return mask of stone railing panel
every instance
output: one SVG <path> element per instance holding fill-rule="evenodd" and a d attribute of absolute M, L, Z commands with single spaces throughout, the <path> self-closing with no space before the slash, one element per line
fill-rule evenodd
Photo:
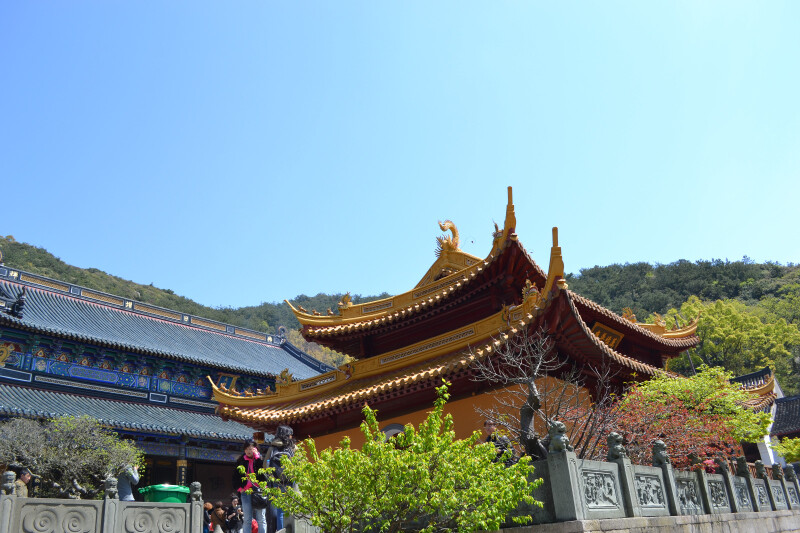
<path fill-rule="evenodd" d="M 722 474 L 712 474 L 700 473 L 700 477 L 704 480 L 705 493 L 707 497 L 707 507 L 711 514 L 720 513 L 727 513 L 732 512 L 731 503 L 729 497 L 726 480 Z"/>
<path fill-rule="evenodd" d="M 120 506 L 118 523 L 122 528 L 120 533 L 147 533 L 152 532 L 189 533 L 190 517 L 189 505 L 183 504 L 176 504 L 160 503 L 156 505 L 152 503 L 140 502 L 121 502 Z"/>
<path fill-rule="evenodd" d="M 668 497 L 665 485 L 663 472 L 661 468 L 639 465 L 634 465 L 633 470 L 635 494 L 640 510 L 642 516 L 667 516 L 671 514 L 668 505 Z"/>
<path fill-rule="evenodd" d="M 750 512 L 755 510 L 752 501 L 747 478 L 738 476 L 732 477 L 733 494 L 732 498 L 739 512 Z"/>
<path fill-rule="evenodd" d="M 624 501 L 618 464 L 613 463 L 588 460 L 578 460 L 577 464 L 580 493 L 583 497 L 583 503 L 585 515 L 585 519 L 614 518 L 626 517 Z"/>
<path fill-rule="evenodd" d="M 787 483 L 787 492 L 788 500 L 794 510 L 800 508 L 800 497 L 797 491 L 796 486 Z"/>
<path fill-rule="evenodd" d="M 102 530 L 102 502 L 93 500 L 70 500 L 52 499 L 18 498 L 12 517 L 10 531 L 18 531 L 22 533 L 91 533 Z"/>
<path fill-rule="evenodd" d="M 706 514 L 707 510 L 704 505 L 697 474 L 694 472 L 675 471 L 676 492 L 676 506 L 680 515 L 691 515 Z"/>
<path fill-rule="evenodd" d="M 0 533 L 201 533 L 203 528 L 202 513 L 202 496 L 198 483 L 189 503 L 122 502 L 116 498 L 116 490 L 104 500 L 83 500 L 32 498 L 18 498 L 4 489 L 0 499 Z"/>
<path fill-rule="evenodd" d="M 780 480 L 766 480 L 769 484 L 769 488 L 771 492 L 774 504 L 774 510 L 788 510 L 788 507 L 783 485 Z"/>
<path fill-rule="evenodd" d="M 766 481 L 762 479 L 754 479 L 753 481 L 754 491 L 756 495 L 756 501 L 760 511 L 768 511 L 772 510 L 771 503 L 770 490 L 767 488 Z"/>

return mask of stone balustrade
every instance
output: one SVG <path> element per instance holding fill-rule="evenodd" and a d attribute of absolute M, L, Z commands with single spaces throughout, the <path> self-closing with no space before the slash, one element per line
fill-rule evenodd
<path fill-rule="evenodd" d="M 106 480 L 106 496 L 104 500 L 90 500 L 35 498 L 19 498 L 14 495 L 13 486 L 15 476 L 13 472 L 4 472 L 2 480 L 0 503 L 0 533 L 201 533 L 203 529 L 203 504 L 200 483 L 192 483 L 189 503 L 160 503 L 119 501 L 116 491 L 116 479 Z"/>
<path fill-rule="evenodd" d="M 621 445 L 621 439 L 616 433 L 609 437 L 609 458 L 605 461 L 580 459 L 574 452 L 562 446 L 556 451 L 551 449 L 546 459 L 534 462 L 534 478 L 543 478 L 544 482 L 534 493 L 535 498 L 545 504 L 542 508 L 524 506 L 518 510 L 522 514 L 532 513 L 535 523 L 542 523 L 583 520 L 754 512 L 789 510 L 800 511 L 800 486 L 792 468 L 781 469 L 779 464 L 772 468 L 773 480 L 767 473 L 766 468 L 757 461 L 755 477 L 742 457 L 737 461 L 735 473 L 731 471 L 729 462 L 717 460 L 717 473 L 708 473 L 703 470 L 679 471 L 674 469 L 661 442 L 654 446 L 654 466 L 633 465 Z"/>

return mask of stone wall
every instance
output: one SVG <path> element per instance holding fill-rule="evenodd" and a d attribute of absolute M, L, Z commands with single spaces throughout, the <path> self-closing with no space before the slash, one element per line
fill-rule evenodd
<path fill-rule="evenodd" d="M 793 472 L 776 469 L 772 480 L 761 467 L 760 477 L 754 477 L 745 465 L 733 474 L 725 461 L 718 462 L 717 473 L 707 473 L 702 469 L 695 471 L 675 471 L 667 458 L 655 466 L 633 465 L 623 452 L 610 461 L 591 461 L 578 458 L 573 451 L 550 452 L 545 460 L 535 462 L 534 478 L 541 478 L 545 481 L 533 496 L 545 505 L 541 509 L 519 508 L 519 514 L 525 514 L 533 510 L 534 523 L 539 523 L 644 517 L 720 515 L 734 513 L 789 511 L 800 516 L 800 486 Z"/>
<path fill-rule="evenodd" d="M 17 498 L 13 493 L 13 473 L 6 472 L 10 475 L 10 482 L 5 476 L 0 499 L 0 533 L 201 533 L 203 528 L 203 503 L 199 483 L 193 485 L 189 503 L 170 503 L 124 502 L 116 498 L 115 480 L 107 485 L 106 498 L 102 501 L 92 500 L 33 498 Z"/>

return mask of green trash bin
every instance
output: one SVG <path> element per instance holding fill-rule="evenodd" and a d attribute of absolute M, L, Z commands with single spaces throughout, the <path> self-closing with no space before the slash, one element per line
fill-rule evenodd
<path fill-rule="evenodd" d="M 139 489 L 139 493 L 143 494 L 145 502 L 158 502 L 181 503 L 186 503 L 190 490 L 187 486 L 176 485 L 160 484 L 149 486 Z"/>

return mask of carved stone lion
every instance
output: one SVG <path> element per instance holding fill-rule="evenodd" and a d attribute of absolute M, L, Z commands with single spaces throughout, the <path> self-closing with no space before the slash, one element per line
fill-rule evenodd
<path fill-rule="evenodd" d="M 652 462 L 653 466 L 658 467 L 665 466 L 663 465 L 671 464 L 671 460 L 669 456 L 667 451 L 666 444 L 661 440 L 657 440 L 653 442 L 652 453 Z"/>
<path fill-rule="evenodd" d="M 730 471 L 728 461 L 723 457 L 714 457 L 714 461 L 716 465 L 716 474 L 728 474 Z"/>
<path fill-rule="evenodd" d="M 764 464 L 761 460 L 756 460 L 755 462 L 756 476 L 759 478 L 766 478 L 767 476 Z"/>
<path fill-rule="evenodd" d="M 607 440 L 608 450 L 607 457 L 607 461 L 613 461 L 627 457 L 627 453 L 623 445 L 623 437 L 619 433 L 613 432 L 608 435 Z"/>
<path fill-rule="evenodd" d="M 8 495 L 14 493 L 16 475 L 12 470 L 8 470 L 2 474 L 2 484 L 1 488 L 2 490 L 2 494 Z"/>
<path fill-rule="evenodd" d="M 104 480 L 105 496 L 106 499 L 118 499 L 118 480 L 113 477 L 109 477 Z"/>
<path fill-rule="evenodd" d="M 568 436 L 566 434 L 566 427 L 564 423 L 559 421 L 554 421 L 549 424 L 548 434 L 550 439 L 549 448 L 549 453 L 559 453 L 567 451 L 573 451 L 573 446 L 570 445 Z"/>
<path fill-rule="evenodd" d="M 191 501 L 202 501 L 201 483 L 196 481 L 190 484 L 190 497 Z"/>
<path fill-rule="evenodd" d="M 773 475 L 773 479 L 778 480 L 782 480 L 784 477 L 784 473 L 781 465 L 776 463 L 777 464 L 773 464 L 772 471 Z"/>
<path fill-rule="evenodd" d="M 790 465 L 786 466 L 783 470 L 785 479 L 792 482 L 796 481 L 797 477 L 794 468 Z"/>
<path fill-rule="evenodd" d="M 750 477 L 751 473 L 748 466 L 746 458 L 744 456 L 740 456 L 736 458 L 736 475 L 742 477 Z"/>

